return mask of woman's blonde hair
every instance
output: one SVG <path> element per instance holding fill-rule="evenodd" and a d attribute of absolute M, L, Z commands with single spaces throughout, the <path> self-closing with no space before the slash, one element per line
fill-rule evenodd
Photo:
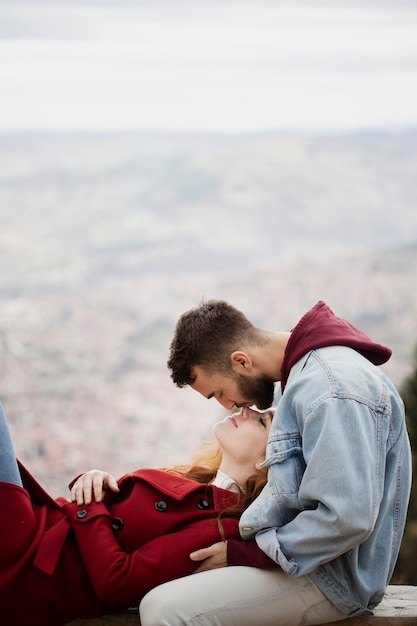
<path fill-rule="evenodd" d="M 210 484 L 214 479 L 222 461 L 222 455 L 218 442 L 214 439 L 209 441 L 193 456 L 188 464 L 175 466 L 163 469 L 168 471 L 203 484 Z M 267 481 L 267 469 L 262 468 L 247 479 L 246 484 L 241 486 L 235 483 L 240 495 L 237 503 L 222 513 L 224 515 L 239 517 L 241 514 L 259 494 Z"/>

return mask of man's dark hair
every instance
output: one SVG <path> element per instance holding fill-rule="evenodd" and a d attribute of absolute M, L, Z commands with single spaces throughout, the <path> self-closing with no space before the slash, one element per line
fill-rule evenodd
<path fill-rule="evenodd" d="M 195 365 L 201 366 L 207 372 L 215 371 L 224 374 L 231 374 L 230 354 L 255 340 L 256 329 L 243 313 L 224 301 L 218 300 L 210 300 L 202 302 L 199 306 L 184 313 L 178 320 L 170 349 L 170 354 L 167 364 L 171 372 L 171 378 L 178 387 L 183 387 L 194 382 L 192 371 Z"/>

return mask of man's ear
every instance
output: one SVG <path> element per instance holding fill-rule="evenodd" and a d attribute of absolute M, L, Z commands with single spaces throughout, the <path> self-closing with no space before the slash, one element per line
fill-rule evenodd
<path fill-rule="evenodd" d="M 235 351 L 231 354 L 230 358 L 233 370 L 239 373 L 242 373 L 242 369 L 246 370 L 247 372 L 251 372 L 253 366 L 252 361 L 248 354 L 242 351 Z"/>

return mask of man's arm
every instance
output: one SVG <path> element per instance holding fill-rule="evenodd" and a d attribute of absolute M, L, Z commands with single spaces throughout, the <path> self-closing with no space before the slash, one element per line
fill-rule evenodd
<path fill-rule="evenodd" d="M 190 559 L 201 563 L 194 573 L 211 569 L 219 568 L 231 565 L 242 565 L 264 569 L 279 568 L 278 564 L 267 556 L 258 546 L 255 541 L 241 541 L 230 539 L 229 540 L 211 545 L 210 547 L 198 550 L 190 554 Z"/>

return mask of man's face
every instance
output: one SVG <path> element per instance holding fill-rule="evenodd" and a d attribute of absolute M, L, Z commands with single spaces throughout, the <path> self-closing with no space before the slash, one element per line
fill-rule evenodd
<path fill-rule="evenodd" d="M 193 372 L 195 376 L 195 381 L 189 386 L 208 399 L 214 398 L 223 406 L 229 410 L 235 407 L 251 406 L 255 405 L 258 409 L 263 410 L 268 408 L 272 405 L 274 393 L 274 381 L 262 374 L 254 375 L 246 375 L 233 372 L 229 375 L 214 373 L 208 373 L 199 366 L 195 366 Z"/>
<path fill-rule="evenodd" d="M 256 406 L 260 410 L 264 410 L 272 406 L 274 394 L 274 381 L 267 376 L 263 374 L 247 376 L 235 372 L 233 376 L 235 378 L 238 388 L 242 394 L 246 394 L 247 397 L 254 400 L 250 403 Z"/>

